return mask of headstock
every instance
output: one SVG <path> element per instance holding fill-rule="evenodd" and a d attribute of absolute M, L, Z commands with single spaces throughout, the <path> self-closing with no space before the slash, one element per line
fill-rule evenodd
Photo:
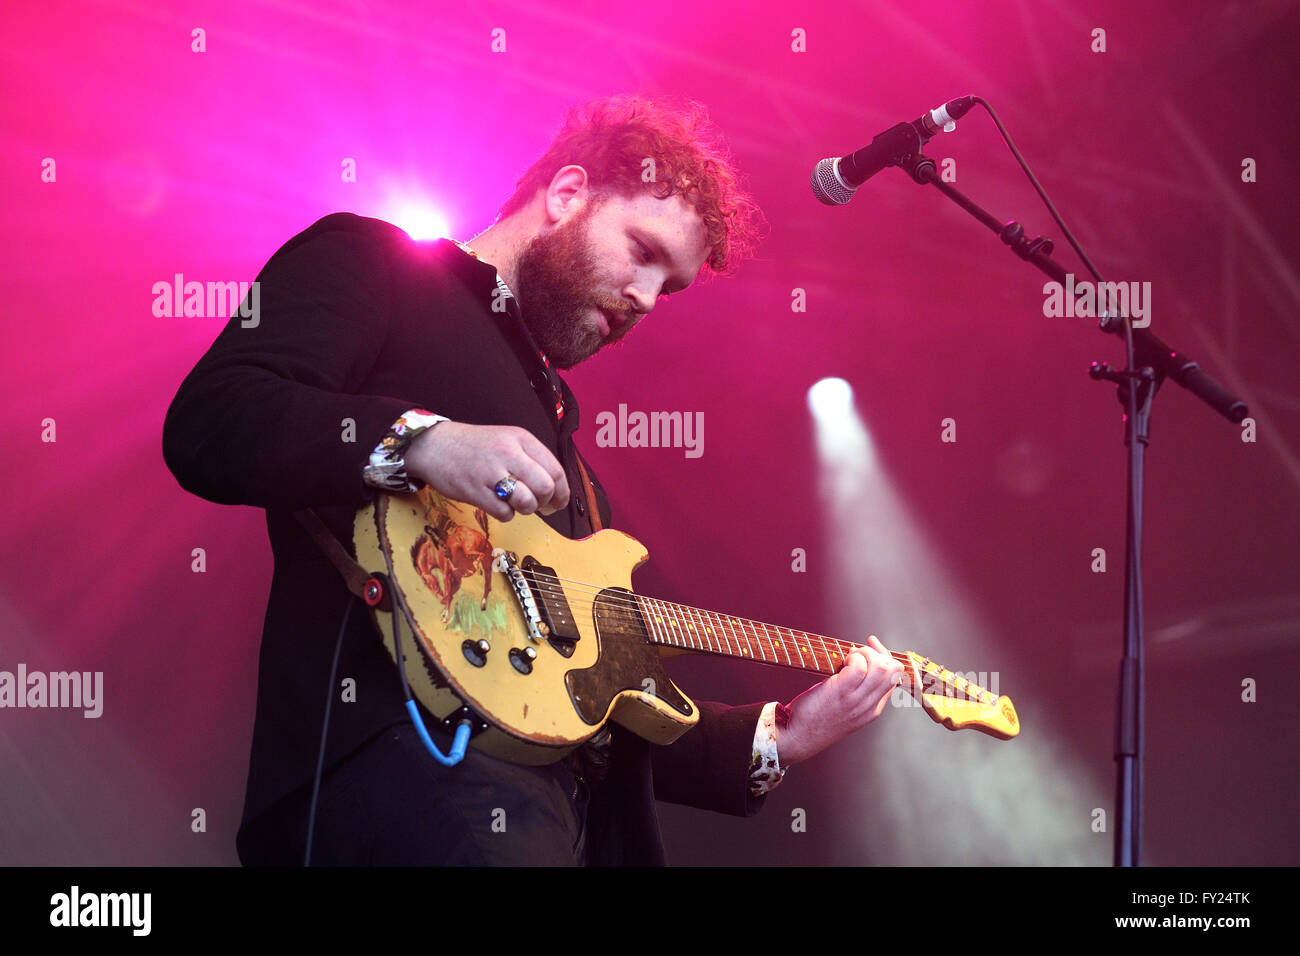
<path fill-rule="evenodd" d="M 934 721 L 952 730 L 973 729 L 1004 740 L 1017 736 L 1021 727 L 1011 698 L 993 694 L 979 685 L 909 650 L 906 654 L 910 681 L 909 691 Z"/>

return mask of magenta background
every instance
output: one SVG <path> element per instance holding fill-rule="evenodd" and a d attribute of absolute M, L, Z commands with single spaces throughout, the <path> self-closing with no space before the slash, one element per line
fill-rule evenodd
<path fill-rule="evenodd" d="M 998 669 L 1030 732 L 1052 730 L 1054 754 L 1092 782 L 1060 799 L 1061 813 L 1113 805 L 1113 699 L 1123 583 L 1124 450 L 1114 393 L 1086 379 L 1088 362 L 1122 358 L 1086 321 L 1041 317 L 1041 280 L 956 208 L 887 170 L 841 210 L 817 205 L 806 186 L 810 167 L 939 102 L 972 91 L 989 99 L 1106 277 L 1153 281 L 1153 328 L 1250 400 L 1258 443 L 1172 385 L 1157 401 L 1147 482 L 1148 862 L 1163 864 L 1296 864 L 1294 671 L 1300 660 L 1300 407 L 1294 94 L 1300 22 L 1295 3 L 952 3 L 801 3 L 167 4 L 121 2 L 6 6 L 0 75 L 3 98 L 3 534 L 0 669 L 104 671 L 105 715 L 0 710 L 0 864 L 233 864 L 270 560 L 260 510 L 212 505 L 181 492 L 160 458 L 160 423 L 180 380 L 219 331 L 222 319 L 154 319 L 151 284 L 172 277 L 248 281 L 282 241 L 332 210 L 388 217 L 405 194 L 442 209 L 458 239 L 479 232 L 556 129 L 565 106 L 623 90 L 684 92 L 710 106 L 771 225 L 758 262 L 665 303 L 626 346 L 569 374 L 585 415 L 579 440 L 614 498 L 616 524 L 644 541 L 653 557 L 635 581 L 644 593 L 828 633 L 836 622 L 804 391 L 826 374 L 848 378 L 892 485 L 986 623 L 989 659 L 945 661 L 959 668 Z M 1033 863 L 1036 836 L 1008 801 L 998 827 L 934 846 L 908 838 L 936 821 L 881 812 L 893 765 L 877 756 L 881 736 L 924 718 L 888 712 L 882 722 L 797 769 L 753 821 L 661 806 L 670 859 L 678 863 Z M 958 185 L 998 215 L 1055 238 L 1062 262 L 1077 263 L 983 112 L 927 151 L 957 158 Z M 638 410 L 704 410 L 706 452 L 595 448 L 594 416 L 623 402 Z M 688 694 L 737 701 L 791 697 L 810 682 L 802 676 L 709 659 L 674 666 Z M 906 778 L 905 800 L 963 793 L 971 746 L 927 723 L 918 737 L 933 770 Z M 1107 864 L 1112 843 L 1077 816 L 1078 834 L 1052 862 Z M 938 442 L 940 418 L 957 418 L 958 444 Z M 1088 572 L 1092 548 L 1107 548 L 1109 573 Z M 793 547 L 808 549 L 809 574 L 790 573 Z M 343 156 L 357 158 L 359 182 L 339 182 Z M 791 28 L 808 30 L 808 53 L 790 52 Z M 1089 52 L 1092 28 L 1107 29 L 1109 52 Z M 207 29 L 207 53 L 189 52 L 192 27 Z M 1258 160 L 1258 183 L 1239 181 L 1244 156 Z M 791 809 L 807 809 L 809 832 L 791 833 Z M 790 313 L 794 287 L 808 290 L 808 313 Z M 488 51 L 493 28 L 506 29 L 508 53 Z M 194 546 L 207 549 L 207 573 L 189 571 Z M 40 442 L 43 418 L 57 419 L 58 443 Z M 57 159 L 57 184 L 39 180 L 45 156 Z M 192 808 L 206 809 L 207 833 L 190 832 Z M 1239 701 L 1246 677 L 1258 681 L 1258 703 Z"/>

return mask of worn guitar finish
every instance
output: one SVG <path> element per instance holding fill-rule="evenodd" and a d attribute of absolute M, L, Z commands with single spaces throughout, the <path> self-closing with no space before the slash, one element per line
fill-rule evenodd
<path fill-rule="evenodd" d="M 673 683 L 662 666 L 662 654 L 687 651 L 727 655 L 828 674 L 836 673 L 853 644 L 635 595 L 630 574 L 649 557 L 643 545 L 622 532 L 606 529 L 578 542 L 558 534 L 537 516 L 517 516 L 506 524 L 428 488 L 415 495 L 378 495 L 376 506 L 360 509 L 353 524 L 356 558 L 369 572 L 387 572 L 391 555 L 390 592 L 408 612 L 398 623 L 408 680 L 417 699 L 450 729 L 467 715 L 474 723 L 473 745 L 496 756 L 523 764 L 547 764 L 563 758 L 612 720 L 657 744 L 670 743 L 699 721 L 697 708 Z M 1006 740 L 1020 728 L 1010 699 L 993 695 L 912 652 L 893 653 L 907 665 L 905 686 L 933 718 L 951 729 L 970 727 Z M 372 607 L 372 617 L 391 656 L 394 652 L 392 613 Z"/>

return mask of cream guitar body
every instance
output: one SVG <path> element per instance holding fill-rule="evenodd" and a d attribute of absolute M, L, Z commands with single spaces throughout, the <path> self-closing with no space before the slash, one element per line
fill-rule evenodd
<path fill-rule="evenodd" d="M 671 743 L 698 722 L 698 710 L 663 671 L 662 655 L 686 651 L 719 654 L 829 674 L 839 669 L 852 644 L 635 595 L 630 574 L 649 558 L 646 549 L 630 535 L 608 529 L 576 542 L 557 533 L 537 516 L 518 516 L 504 523 L 428 488 L 414 495 L 378 495 L 376 505 L 359 510 L 354 523 L 355 558 L 370 573 L 385 576 L 392 609 L 371 608 L 373 620 L 394 659 L 393 617 L 405 609 L 397 624 L 408 680 L 415 697 L 450 730 L 468 716 L 475 730 L 471 744 L 489 754 L 521 764 L 555 763 L 598 732 L 611 720 L 657 744 Z M 1018 733 L 1019 725 L 1009 698 L 993 696 L 910 651 L 893 655 L 908 666 L 905 685 L 933 718 L 952 729 L 968 726 L 1005 739 Z"/>

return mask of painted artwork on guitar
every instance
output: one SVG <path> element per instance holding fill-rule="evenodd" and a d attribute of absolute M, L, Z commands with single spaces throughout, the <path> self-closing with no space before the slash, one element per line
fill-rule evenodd
<path fill-rule="evenodd" d="M 451 632 L 491 639 L 497 631 L 507 631 L 507 604 L 500 600 L 491 602 L 493 546 L 489 536 L 488 515 L 481 509 L 473 507 L 471 520 L 468 506 L 447 498 L 427 486 L 415 495 L 424 508 L 424 530 L 410 550 L 410 557 L 422 581 L 442 603 L 442 622 Z M 480 589 L 478 575 L 482 575 L 481 600 L 470 596 Z"/>

